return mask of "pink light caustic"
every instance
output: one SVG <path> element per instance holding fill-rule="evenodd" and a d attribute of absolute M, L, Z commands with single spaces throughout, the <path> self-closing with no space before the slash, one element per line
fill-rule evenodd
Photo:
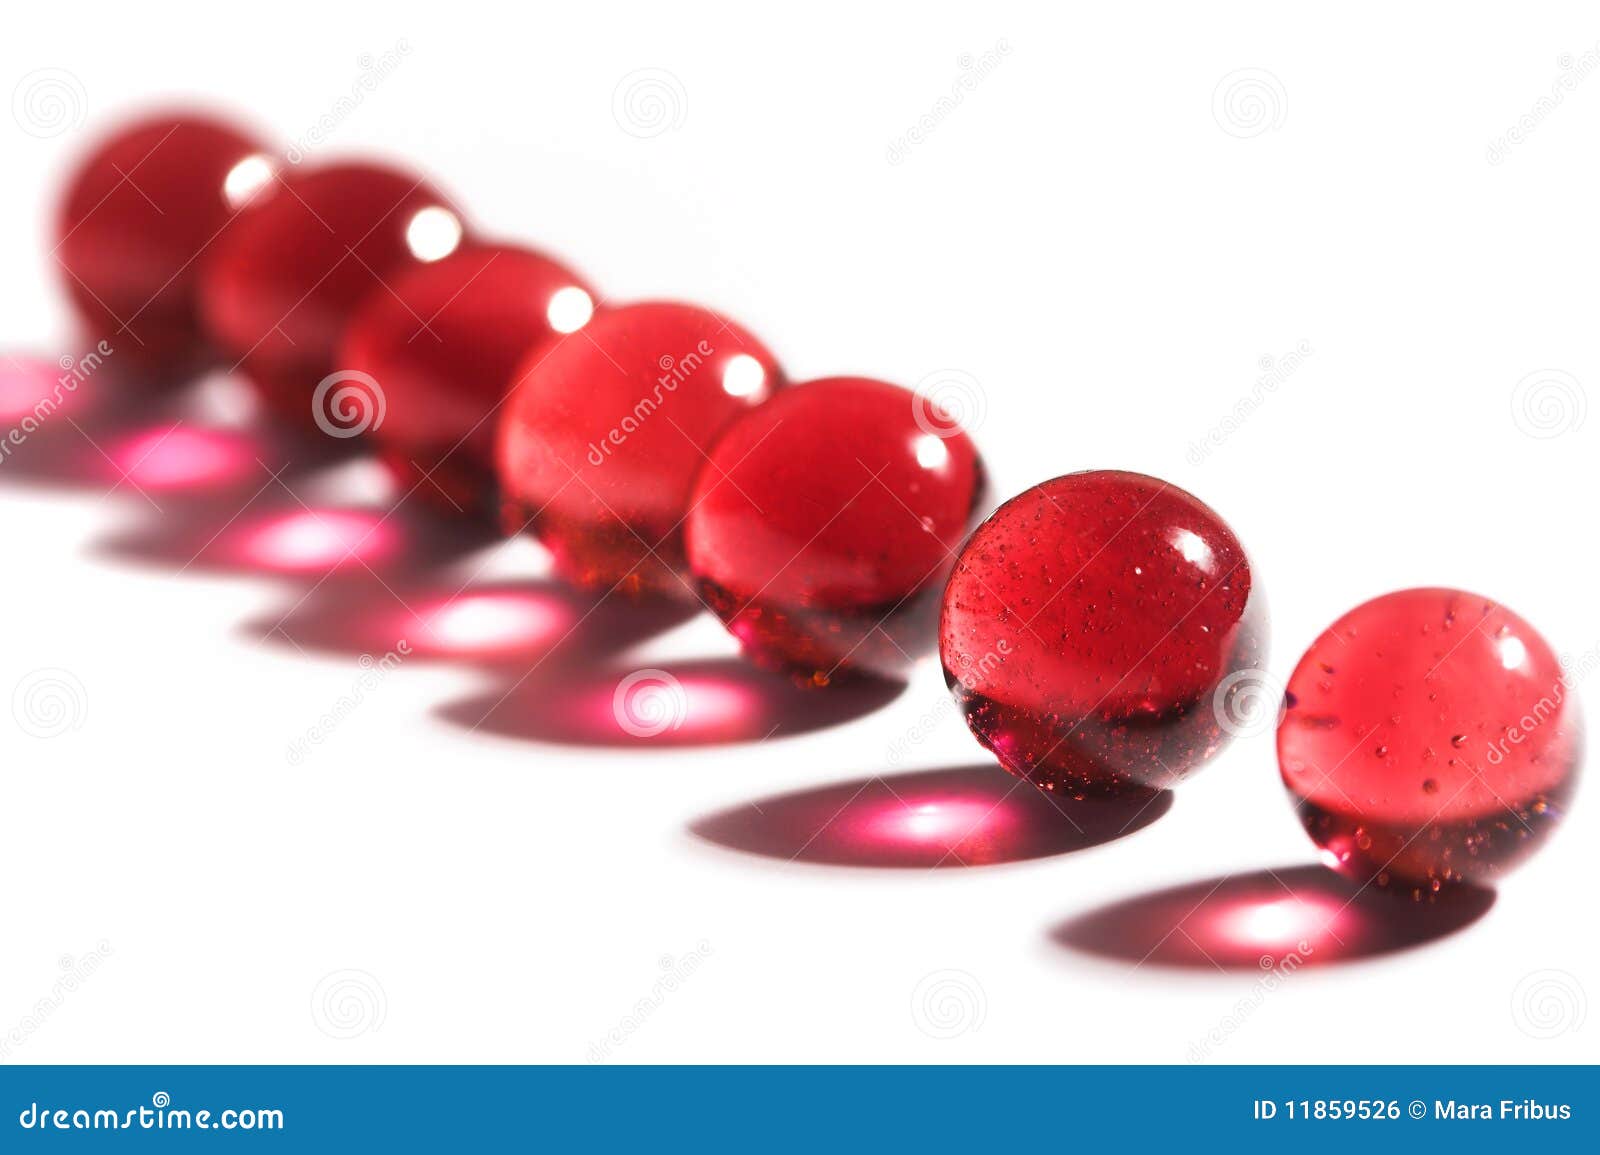
<path fill-rule="evenodd" d="M 416 619 L 406 614 L 406 621 L 396 626 L 402 633 L 421 632 L 415 643 L 421 651 L 442 654 L 482 655 L 524 650 L 541 642 L 560 638 L 573 624 L 573 615 L 565 602 L 533 593 L 505 592 L 468 593 L 419 606 Z"/>
<path fill-rule="evenodd" d="M 326 569 L 371 560 L 387 552 L 393 541 L 378 514 L 354 510 L 308 509 L 294 512 L 275 519 L 252 531 L 246 542 L 245 552 L 252 561 L 268 568 L 288 572 Z"/>
<path fill-rule="evenodd" d="M 142 489 L 177 490 L 208 485 L 239 476 L 254 462 L 244 438 L 224 431 L 167 425 L 153 428 L 134 435 L 113 448 L 110 455 L 117 472 Z"/>

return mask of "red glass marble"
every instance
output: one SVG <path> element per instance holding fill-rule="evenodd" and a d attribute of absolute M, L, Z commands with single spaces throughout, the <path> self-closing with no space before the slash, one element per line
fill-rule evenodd
<path fill-rule="evenodd" d="M 347 329 L 335 358 L 338 367 L 370 377 L 382 394 L 382 417 L 365 430 L 407 489 L 448 508 L 488 512 L 494 508 L 493 457 L 497 415 L 525 355 L 586 325 L 593 311 L 593 294 L 575 273 L 535 251 L 515 246 L 470 244 L 439 260 L 408 271 L 392 281 L 392 291 L 370 294 Z M 363 411 L 377 412 L 377 397 Z"/>
<path fill-rule="evenodd" d="M 1303 656 L 1290 679 L 1277 741 L 1281 773 L 1303 823 L 1329 866 L 1353 878 L 1427 897 L 1451 882 L 1489 883 L 1537 849 L 1563 815 L 1576 784 L 1584 739 L 1579 709 L 1559 662 L 1544 639 L 1523 619 L 1488 598 L 1454 589 L 1428 588 L 1390 593 L 1354 608 L 1323 632 Z"/>
<path fill-rule="evenodd" d="M 783 382 L 774 357 L 752 335 L 713 312 L 685 304 L 645 303 L 599 312 L 580 337 L 534 353 L 517 371 L 518 384 L 504 410 L 496 458 L 507 531 L 531 530 L 551 551 L 558 574 L 582 587 L 689 598 L 691 593 L 682 532 L 696 476 L 717 437 L 736 417 L 764 402 Z"/>
<path fill-rule="evenodd" d="M 915 394 L 891 384 L 863 378 L 832 378 L 792 387 L 734 423 L 718 442 L 700 475 L 686 528 L 687 555 L 704 597 L 759 666 L 787 671 L 820 686 L 842 672 L 901 677 L 917 655 L 932 649 L 940 594 L 955 551 L 971 527 L 984 487 L 984 471 L 972 441 L 958 429 L 930 431 Z"/>
<path fill-rule="evenodd" d="M 174 110 L 142 118 L 101 142 L 73 171 L 56 215 L 54 251 L 67 293 L 92 342 L 104 339 L 114 350 L 112 363 L 123 375 L 174 384 L 204 367 L 210 356 L 196 305 L 202 255 L 230 230 L 236 213 L 252 193 L 271 180 L 272 165 L 261 143 L 246 130 L 205 115 Z"/>
<path fill-rule="evenodd" d="M 361 162 L 291 170 L 255 199 L 208 252 L 201 280 L 201 307 L 207 329 L 226 355 L 239 362 L 276 413 L 301 425 L 348 431 L 343 415 L 314 411 L 313 398 L 319 384 L 338 368 L 334 355 L 346 324 L 367 294 L 390 291 L 394 281 L 409 269 L 452 253 L 462 240 L 462 221 L 442 196 L 419 177 L 386 167 Z"/>
<path fill-rule="evenodd" d="M 1264 658 L 1267 614 L 1249 560 L 1234 534 L 1216 513 L 1187 492 L 1158 479 L 1129 472 L 1096 471 L 1072 474 L 1038 485 L 1006 503 L 976 531 L 962 551 L 945 592 L 939 645 L 945 676 L 973 732 L 1007 769 L 1042 788 L 1074 797 L 1139 794 L 1169 787 L 1216 753 L 1233 733 L 1227 694 Z"/>

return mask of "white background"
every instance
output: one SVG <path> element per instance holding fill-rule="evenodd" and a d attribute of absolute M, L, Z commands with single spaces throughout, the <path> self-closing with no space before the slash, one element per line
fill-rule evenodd
<path fill-rule="evenodd" d="M 70 116 L 50 135 L 0 116 L 0 350 L 54 357 L 71 342 L 44 226 L 65 165 L 102 129 L 153 98 L 190 94 L 238 111 L 286 142 L 300 137 L 358 82 L 360 57 L 410 45 L 401 65 L 312 154 L 385 153 L 427 168 L 489 229 L 563 254 L 615 299 L 675 296 L 724 308 L 769 342 L 795 379 L 852 371 L 907 383 L 952 367 L 978 381 L 986 408 L 977 432 L 1004 495 L 1068 470 L 1102 466 L 1148 471 L 1192 490 L 1225 514 L 1251 549 L 1274 616 L 1273 670 L 1283 676 L 1319 629 L 1369 595 L 1416 584 L 1454 584 L 1504 600 L 1571 656 L 1600 645 L 1594 517 L 1600 418 L 1581 419 L 1599 378 L 1600 71 L 1560 86 L 1600 49 L 1593 6 L 1347 5 L 1321 19 L 1275 5 L 1027 6 L 391 5 L 282 4 L 233 17 L 215 7 L 20 6 L 0 43 L 0 88 L 47 68 L 70 72 Z M 583 1061 L 662 975 L 658 960 L 709 947 L 701 966 L 612 1051 L 612 1060 L 1182 1061 L 1260 980 L 1258 976 L 1093 959 L 1050 940 L 1062 920 L 1160 887 L 1315 861 L 1278 784 L 1270 738 L 1236 743 L 1144 831 L 1084 852 L 978 869 L 879 870 L 780 862 L 698 842 L 686 827 L 709 812 L 807 786 L 890 773 L 889 750 L 932 711 L 941 721 L 892 770 L 984 764 L 929 664 L 889 709 L 810 734 L 700 749 L 594 749 L 466 732 L 436 712 L 493 684 L 466 666 L 408 661 L 297 767 L 283 751 L 353 686 L 357 658 L 260 644 L 244 623 L 280 616 L 305 586 L 111 561 L 95 545 L 158 513 L 127 487 L 55 491 L 4 484 L 0 692 L 42 669 L 68 670 L 84 689 L 76 729 L 42 740 L 0 712 L 0 864 L 9 910 L 0 962 L 0 1030 L 25 1022 L 63 974 L 57 960 L 111 947 L 100 968 L 11 1047 L 5 1061 Z M 1595 1061 L 1598 1024 L 1581 1021 L 1586 994 L 1600 994 L 1593 888 L 1600 810 L 1583 795 L 1564 831 L 1504 887 L 1488 916 L 1454 936 L 1399 955 L 1304 969 L 1264 999 L 1210 1056 L 1218 1061 Z M 612 106 L 619 81 L 647 67 L 671 73 L 675 123 L 652 137 L 626 132 Z M 1250 393 L 1262 367 L 1306 341 L 1313 354 L 1198 465 L 1188 450 Z M 717 623 L 703 618 L 627 656 L 623 669 L 733 653 Z M 889 148 L 952 91 L 962 63 L 1005 44 L 1002 61 L 895 164 Z M 918 985 L 945 970 L 963 971 L 969 1003 L 954 1038 L 930 1032 Z M 355 969 L 371 984 L 351 1030 L 329 1030 L 325 977 Z M 1271 123 L 1250 125 L 1217 105 L 1219 82 L 1255 69 Z M 1554 1027 L 1526 1004 L 1531 976 L 1558 970 Z M 1520 410 L 1529 373 L 1559 376 L 1553 409 Z M 536 572 L 537 549 L 516 545 L 492 572 Z M 1534 127 L 1491 163 L 1491 144 L 1520 121 Z"/>

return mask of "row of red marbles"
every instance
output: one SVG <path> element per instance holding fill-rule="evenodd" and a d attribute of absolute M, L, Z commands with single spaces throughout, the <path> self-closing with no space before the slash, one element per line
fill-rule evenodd
<path fill-rule="evenodd" d="M 721 617 L 753 660 L 819 687 L 848 674 L 898 677 L 937 641 L 947 680 L 973 732 L 1009 771 L 1066 797 L 1157 792 L 1186 777 L 1225 745 L 1266 658 L 1266 607 L 1246 553 L 1227 523 L 1194 496 L 1158 479 L 1110 470 L 1067 475 L 1025 491 L 986 518 L 986 473 L 970 437 L 922 397 L 881 381 L 842 377 L 789 386 L 774 356 L 752 335 L 714 311 L 675 302 L 607 306 L 579 275 L 535 250 L 480 236 L 454 204 L 419 176 L 366 162 L 287 167 L 245 130 L 186 112 L 150 118 L 120 131 L 83 162 L 61 207 L 57 253 L 80 316 L 144 376 L 170 382 L 214 363 L 239 367 L 278 416 L 340 437 L 357 432 L 416 491 L 539 537 L 565 579 L 599 592 L 698 597 Z M 1581 759 L 1582 727 L 1559 661 L 1532 627 L 1491 600 L 1449 589 L 1393 593 L 1355 609 L 1316 640 L 1291 677 L 1278 730 L 1280 766 L 1306 828 L 1334 869 L 1424 896 L 1453 881 L 1487 881 L 1535 848 L 1566 807 Z"/>

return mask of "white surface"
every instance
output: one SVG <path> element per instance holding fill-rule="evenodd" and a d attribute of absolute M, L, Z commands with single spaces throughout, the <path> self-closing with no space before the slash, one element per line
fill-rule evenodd
<path fill-rule="evenodd" d="M 677 296 L 723 307 L 769 341 L 796 379 L 849 370 L 907 382 L 953 366 L 979 381 L 987 412 L 978 433 L 1004 494 L 1070 469 L 1115 465 L 1172 479 L 1222 510 L 1251 548 L 1274 611 L 1273 669 L 1284 674 L 1317 630 L 1368 595 L 1413 584 L 1455 584 L 1503 599 L 1574 656 L 1600 644 L 1594 520 L 1600 423 L 1537 439 L 1513 420 L 1513 393 L 1526 374 L 1553 367 L 1596 389 L 1600 71 L 1540 112 L 1569 55 L 1600 52 L 1592 7 L 1552 4 L 1494 21 L 1449 5 L 1348 5 L 1324 20 L 1265 4 L 1069 12 L 1046 6 L 757 9 L 676 4 L 511 8 L 282 5 L 228 25 L 213 5 L 158 19 L 123 7 L 21 6 L 0 45 L 0 85 L 42 68 L 68 69 L 80 86 L 83 126 L 41 140 L 0 121 L 0 348 L 51 352 L 68 331 L 40 227 L 65 162 L 129 107 L 172 92 L 211 97 L 296 140 L 356 82 L 359 55 L 410 44 L 403 62 L 315 152 L 384 151 L 428 167 L 485 225 L 566 255 L 615 298 Z M 150 511 L 136 494 L 47 494 L 2 486 L 0 691 L 45 666 L 71 670 L 87 691 L 82 728 L 40 741 L 0 716 L 0 864 L 10 912 L 0 963 L 0 1028 L 23 1020 L 61 974 L 57 960 L 109 943 L 112 953 L 5 1061 L 578 1061 L 652 989 L 660 957 L 712 947 L 700 968 L 613 1053 L 616 1060 L 1177 1061 L 1249 991 L 1256 978 L 1090 961 L 1048 941 L 1053 924 L 1118 898 L 1230 872 L 1313 860 L 1278 784 L 1269 739 L 1240 743 L 1181 792 L 1170 815 L 1134 836 L 1079 854 L 984 869 L 898 872 L 788 865 L 695 843 L 685 824 L 721 806 L 886 769 L 886 750 L 945 694 L 935 666 L 890 708 L 836 729 L 757 745 L 623 754 L 464 734 L 431 711 L 484 688 L 471 671 L 408 662 L 300 767 L 286 767 L 283 748 L 351 688 L 356 662 L 257 645 L 239 627 L 294 600 L 271 583 L 129 567 L 91 558 L 88 545 Z M 1585 795 L 1556 841 L 1508 883 L 1490 914 L 1458 936 L 1400 956 L 1297 973 L 1217 1049 L 1220 1061 L 1595 1061 L 1598 1026 L 1574 1019 L 1553 1039 L 1520 1030 L 1512 994 L 1530 973 L 1553 969 L 1600 996 L 1593 890 L 1600 809 Z M 686 100 L 678 126 L 644 140 L 619 128 L 612 95 L 623 76 L 646 67 L 672 72 Z M 1281 125 L 1250 138 L 1232 136 L 1212 113 L 1218 81 L 1243 68 L 1269 71 L 1286 99 Z M 941 969 L 966 971 L 985 993 L 984 1021 L 949 1040 L 919 1030 L 912 992 Z M 319 982 L 352 968 L 382 985 L 385 1017 L 352 1039 L 330 1038 L 310 1011 Z M 1250 392 L 1260 367 L 1306 341 L 1314 353 L 1245 425 L 1196 466 L 1187 450 Z M 895 165 L 886 152 L 957 80 L 959 60 L 1005 41 L 1003 61 Z M 978 764 L 984 757 L 949 711 L 901 767 Z M 732 650 L 705 619 L 629 658 L 641 666 Z M 1535 130 L 1492 165 L 1489 144 L 1527 114 Z"/>

